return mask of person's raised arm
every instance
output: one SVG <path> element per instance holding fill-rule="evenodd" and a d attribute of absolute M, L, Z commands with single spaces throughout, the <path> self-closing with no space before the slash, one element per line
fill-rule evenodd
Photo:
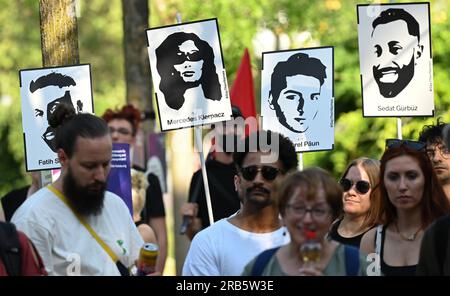
<path fill-rule="evenodd" d="M 167 241 L 167 231 L 165 217 L 154 217 L 149 219 L 149 223 L 155 234 L 157 242 L 159 249 L 158 257 L 156 265 L 156 271 L 163 273 L 166 261 L 167 255 L 167 248 L 168 250 Z"/>
<path fill-rule="evenodd" d="M 182 234 L 185 234 L 191 241 L 197 232 L 198 233 L 202 228 L 202 223 L 201 219 L 197 217 L 198 213 L 198 204 L 196 203 L 185 203 L 180 207 L 180 212 L 183 217 L 183 223 L 186 224 Z"/>

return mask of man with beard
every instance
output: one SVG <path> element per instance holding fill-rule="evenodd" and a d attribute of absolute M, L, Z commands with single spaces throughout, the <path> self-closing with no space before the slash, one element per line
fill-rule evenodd
<path fill-rule="evenodd" d="M 109 192 L 105 192 L 107 177 L 109 173 L 112 149 L 112 142 L 107 125 L 103 120 L 91 114 L 76 114 L 72 106 L 65 104 L 59 104 L 54 111 L 49 123 L 56 131 L 55 146 L 61 167 L 61 175 L 54 183 L 37 191 L 18 209 L 11 221 L 32 240 L 43 260 L 48 275 L 120 275 L 118 265 L 127 268 L 133 265 L 138 255 L 143 242 L 132 220 L 127 207 L 119 197 Z"/>
<path fill-rule="evenodd" d="M 222 126 L 218 126 L 214 129 L 216 133 L 214 145 L 217 149 L 211 153 L 205 163 L 207 174 L 214 220 L 215 221 L 228 217 L 239 210 L 240 206 L 240 201 L 234 185 L 234 177 L 237 173 L 232 154 L 234 147 L 228 151 L 226 146 L 232 146 L 230 141 L 237 141 L 239 131 L 234 131 L 235 125 L 226 123 Z M 187 235 L 191 240 L 197 232 L 209 226 L 210 224 L 204 187 L 201 168 L 193 174 L 190 184 L 188 202 L 182 205 L 180 212 L 183 216 L 183 223 L 181 233 Z M 242 118 L 242 114 L 238 107 L 232 106 L 232 115 L 234 119 Z"/>
<path fill-rule="evenodd" d="M 386 98 L 391 98 L 395 97 L 406 88 L 414 76 L 415 66 L 416 61 L 421 55 L 423 51 L 423 47 L 420 43 L 420 35 L 419 24 L 413 16 L 403 9 L 393 8 L 384 11 L 373 21 L 372 26 L 373 51 L 375 55 L 375 63 L 372 68 L 374 78 L 379 88 L 380 94 Z"/>
<path fill-rule="evenodd" d="M 436 125 L 425 125 L 422 130 L 419 136 L 419 141 L 426 143 L 426 150 L 429 157 L 433 165 L 433 167 L 446 195 L 448 200 L 450 201 L 450 153 L 444 141 L 443 137 L 443 133 L 446 123 L 440 122 L 439 118 Z"/>
<path fill-rule="evenodd" d="M 200 232 L 193 239 L 185 261 L 182 275 L 235 276 L 242 274 L 245 265 L 258 254 L 265 250 L 288 243 L 289 237 L 282 226 L 277 206 L 275 184 L 280 182 L 284 175 L 297 167 L 298 161 L 293 144 L 286 138 L 279 134 L 268 131 L 259 131 L 246 137 L 244 141 L 244 152 L 235 152 L 233 156 L 238 173 L 235 177 L 235 183 L 236 189 L 242 202 L 241 210 L 228 218 L 223 219 Z M 263 138 L 267 140 L 270 148 L 264 147 Z"/>

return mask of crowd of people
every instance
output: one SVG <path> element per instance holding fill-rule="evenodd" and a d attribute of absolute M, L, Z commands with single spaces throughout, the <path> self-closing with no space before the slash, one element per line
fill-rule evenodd
<path fill-rule="evenodd" d="M 313 167 L 298 171 L 298 161 L 294 146 L 289 139 L 278 133 L 261 130 L 248 134 L 223 126 L 215 132 L 217 144 L 223 148 L 230 139 L 243 143 L 243 151 L 218 150 L 210 153 L 206 166 L 215 221 L 208 221 L 203 181 L 200 171 L 193 173 L 189 197 L 179 213 L 188 218 L 186 235 L 192 240 L 182 270 L 182 275 L 386 275 L 450 275 L 450 269 L 447 263 L 448 241 L 450 234 L 450 154 L 444 133 L 446 124 L 439 122 L 424 127 L 418 141 L 387 138 L 385 151 L 379 160 L 362 156 L 350 162 L 338 181 L 322 168 Z M 110 167 L 113 142 L 129 144 L 132 155 L 141 118 L 139 110 L 130 105 L 114 110 L 108 109 L 101 118 L 91 114 L 75 112 L 73 105 L 59 104 L 48 122 L 55 130 L 55 146 L 61 166 L 61 175 L 51 184 L 39 189 L 39 179 L 34 172 L 33 184 L 10 193 L 2 199 L 1 219 L 13 223 L 0 223 L 0 275 L 129 275 L 145 242 L 159 245 L 159 255 L 153 275 L 161 275 L 164 271 L 167 252 L 167 235 L 164 204 L 158 178 L 152 173 L 144 175 L 145 168 L 132 168 L 133 217 L 120 197 L 105 190 Z M 311 233 L 319 246 L 314 261 L 305 254 L 304 247 L 311 239 Z M 277 143 L 273 151 L 264 150 L 262 139 Z M 242 116 L 238 109 L 233 106 L 233 117 Z"/>
<path fill-rule="evenodd" d="M 178 214 L 184 218 L 181 233 L 189 238 L 190 245 L 180 273 L 184 276 L 379 276 L 450 275 L 450 131 L 443 122 L 425 126 L 416 140 L 386 139 L 385 150 L 379 159 L 371 155 L 360 155 L 350 161 L 338 180 L 323 168 L 313 167 L 299 170 L 298 156 L 291 138 L 308 136 L 324 102 L 320 99 L 334 79 L 325 60 L 303 52 L 296 52 L 277 62 L 271 72 L 269 94 L 264 101 L 278 120 L 281 133 L 260 129 L 247 134 L 229 122 L 215 122 L 213 148 L 208 155 L 205 165 L 206 173 L 198 170 L 192 176 L 187 198 Z M 140 253 L 157 249 L 158 255 L 148 275 L 163 275 L 168 253 L 168 232 L 161 180 L 153 170 L 135 164 L 130 168 L 132 209 L 128 208 L 122 197 L 106 189 L 111 166 L 113 143 L 129 144 L 131 159 L 136 152 L 137 135 L 141 127 L 142 112 L 132 105 L 106 110 L 101 117 L 86 112 L 87 103 L 77 99 L 69 89 L 78 83 L 73 77 L 52 72 L 30 81 L 29 90 L 37 97 L 44 88 L 57 86 L 62 96 L 50 99 L 44 106 L 33 106 L 34 117 L 45 119 L 46 125 L 32 125 L 43 130 L 29 133 L 43 141 L 50 153 L 56 153 L 61 169 L 60 177 L 44 187 L 38 171 L 31 172 L 32 184 L 14 190 L 2 197 L 0 205 L 0 275 L 90 275 L 125 276 L 142 273 Z M 369 42 L 360 42 L 360 48 L 369 47 L 368 72 L 361 73 L 363 97 L 371 97 L 369 85 L 374 86 L 376 96 L 384 99 L 423 98 L 421 93 L 408 96 L 424 86 L 433 94 L 432 69 L 424 83 L 419 83 L 422 66 L 428 64 L 427 53 L 431 58 L 431 40 L 418 17 L 401 7 L 382 10 L 370 23 Z M 215 109 L 228 104 L 226 74 L 217 67 L 218 54 L 215 43 L 186 30 L 188 26 L 170 33 L 154 51 L 156 61 L 154 73 L 159 107 L 166 106 L 160 114 L 186 114 L 186 120 L 197 110 Z M 243 116 L 239 109 L 231 106 L 233 120 Z M 416 116 L 429 114 L 419 110 Z M 357 22 L 364 23 L 362 13 Z M 375 100 L 365 99 L 363 105 Z M 334 110 L 334 99 L 329 110 Z M 334 116 L 330 114 L 331 128 Z M 378 110 L 389 107 L 379 105 Z"/>

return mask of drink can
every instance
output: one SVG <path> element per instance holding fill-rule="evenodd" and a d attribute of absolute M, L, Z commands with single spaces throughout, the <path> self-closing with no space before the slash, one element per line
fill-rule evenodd
<path fill-rule="evenodd" d="M 142 276 L 155 272 L 156 261 L 158 256 L 158 247 L 156 244 L 150 243 L 145 243 L 141 249 L 140 250 L 137 266 L 138 272 L 137 270 L 137 275 Z"/>

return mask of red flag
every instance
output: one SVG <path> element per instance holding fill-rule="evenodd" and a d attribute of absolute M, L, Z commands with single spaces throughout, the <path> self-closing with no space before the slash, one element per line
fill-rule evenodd
<path fill-rule="evenodd" d="M 251 71 L 251 66 L 249 53 L 247 48 L 246 48 L 243 56 L 232 87 L 230 95 L 231 97 L 231 104 L 236 106 L 240 109 L 242 113 L 244 118 L 251 116 L 256 117 L 255 101 L 254 96 L 254 90 L 253 79 Z"/>

